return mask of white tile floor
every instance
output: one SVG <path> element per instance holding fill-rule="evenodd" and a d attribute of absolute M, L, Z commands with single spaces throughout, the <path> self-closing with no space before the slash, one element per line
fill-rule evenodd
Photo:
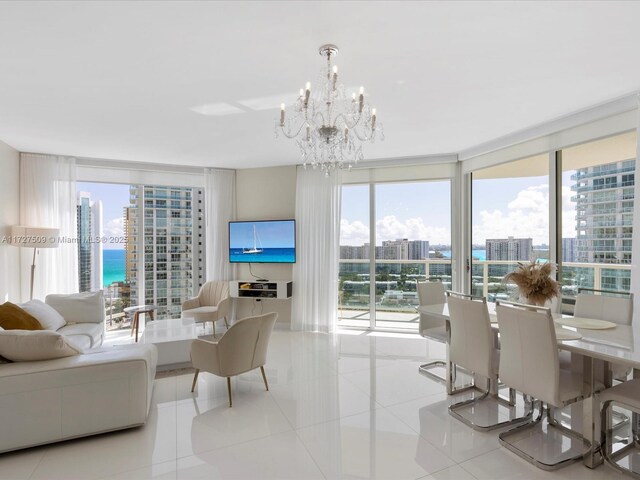
<path fill-rule="evenodd" d="M 192 377 L 188 375 L 156 380 L 150 418 L 144 427 L 0 455 L 0 479 L 189 479 L 193 478 L 276 479 L 370 478 L 401 479 L 495 479 L 562 478 L 605 479 L 622 478 L 605 465 L 591 471 L 579 464 L 551 473 L 533 467 L 499 446 L 497 432 L 483 433 L 473 431 L 447 414 L 448 401 L 443 386 L 418 374 L 417 369 L 429 350 L 431 355 L 443 354 L 440 348 L 415 335 L 367 334 L 349 331 L 333 336 L 275 331 L 272 338 L 266 372 L 272 390 L 265 392 L 259 372 L 245 374 L 233 380 L 234 407 L 228 408 L 225 380 L 208 374 L 200 374 L 196 394 L 190 394 Z"/>

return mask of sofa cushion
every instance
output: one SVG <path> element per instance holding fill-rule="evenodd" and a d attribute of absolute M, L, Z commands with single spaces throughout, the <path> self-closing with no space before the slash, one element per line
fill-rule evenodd
<path fill-rule="evenodd" d="M 62 315 L 67 323 L 103 323 L 106 317 L 104 299 L 102 291 L 92 292 L 70 294 L 50 294 L 45 298 L 45 302 L 52 307 Z"/>
<path fill-rule="evenodd" d="M 75 345 L 81 349 L 85 351 L 89 351 L 92 347 L 92 343 L 91 338 L 85 335 L 65 335 L 65 337 L 71 341 Z"/>
<path fill-rule="evenodd" d="M 18 306 L 10 302 L 6 302 L 0 306 L 0 326 L 5 330 L 42 330 L 43 328 L 39 321 L 35 317 Z"/>
<path fill-rule="evenodd" d="M 62 334 L 75 340 L 75 337 L 85 337 L 89 342 L 89 347 L 100 345 L 102 343 L 103 327 L 102 325 L 94 323 L 78 323 L 66 325 L 59 329 L 58 333 Z"/>
<path fill-rule="evenodd" d="M 21 308 L 37 319 L 44 329 L 55 331 L 62 327 L 66 324 L 65 319 L 52 307 L 39 300 L 31 300 L 20 305 Z"/>
<path fill-rule="evenodd" d="M 0 355 L 11 361 L 17 362 L 46 360 L 66 357 L 80 354 L 83 351 L 63 335 L 49 330 L 32 331 L 24 330 L 7 330 L 0 333 Z"/>

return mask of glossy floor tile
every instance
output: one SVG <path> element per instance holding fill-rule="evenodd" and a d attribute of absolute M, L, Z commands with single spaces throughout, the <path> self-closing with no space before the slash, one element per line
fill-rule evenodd
<path fill-rule="evenodd" d="M 468 398 L 468 394 L 447 397 L 443 384 L 420 375 L 417 367 L 428 359 L 444 356 L 443 346 L 414 335 L 347 331 L 333 335 L 274 331 L 265 368 L 270 388 L 267 392 L 258 370 L 232 379 L 233 408 L 228 407 L 226 379 L 201 372 L 195 392 L 191 393 L 192 374 L 156 379 L 150 415 L 146 426 L 0 455 L 0 480 L 54 479 L 171 480 L 199 478 L 216 479 L 385 479 L 462 480 L 485 479 L 613 479 L 622 478 L 605 465 L 591 471 L 579 463 L 555 472 L 543 472 L 499 446 L 498 431 L 476 432 L 447 414 L 448 404 Z M 504 410 L 483 404 L 472 412 L 485 418 L 504 418 Z"/>

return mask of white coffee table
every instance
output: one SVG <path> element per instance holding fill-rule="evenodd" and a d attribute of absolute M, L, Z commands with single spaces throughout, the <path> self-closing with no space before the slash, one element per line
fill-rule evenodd
<path fill-rule="evenodd" d="M 158 370 L 167 370 L 186 367 L 191 365 L 190 356 L 190 350 L 192 341 L 198 338 L 196 331 L 196 324 L 192 318 L 182 318 L 180 319 L 157 320 L 146 324 L 146 327 L 140 339 L 140 343 L 155 344 L 158 350 Z"/>

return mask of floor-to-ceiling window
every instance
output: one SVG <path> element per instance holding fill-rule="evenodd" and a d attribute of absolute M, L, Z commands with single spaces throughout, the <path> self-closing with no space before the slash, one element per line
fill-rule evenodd
<path fill-rule="evenodd" d="M 448 179 L 410 182 L 392 182 L 343 186 L 340 248 L 339 325 L 373 328 L 399 328 L 416 330 L 418 325 L 416 283 L 427 279 L 443 281 L 448 289 L 451 285 L 451 183 Z"/>
<path fill-rule="evenodd" d="M 176 318 L 180 316 L 182 302 L 193 295 L 204 281 L 204 237 L 203 192 L 202 188 L 149 185 L 130 185 L 110 183 L 77 182 L 78 200 L 77 209 L 78 227 L 79 291 L 92 291 L 104 289 L 107 307 L 107 328 L 122 328 L 126 319 L 123 309 L 131 305 L 144 304 L 157 304 L 157 318 Z"/>
<path fill-rule="evenodd" d="M 562 174 L 562 261 L 561 269 L 564 311 L 570 311 L 578 290 L 583 288 L 613 291 L 629 291 L 636 159 L 636 131 L 626 133 L 561 150 Z"/>
<path fill-rule="evenodd" d="M 508 298 L 514 295 L 514 286 L 502 283 L 504 275 L 513 270 L 519 262 L 527 262 L 531 260 L 548 261 L 550 257 L 549 250 L 550 236 L 549 213 L 550 190 L 549 179 L 549 154 L 543 154 L 475 171 L 472 175 L 472 262 L 471 290 L 474 295 L 487 297 L 489 301 Z"/>

